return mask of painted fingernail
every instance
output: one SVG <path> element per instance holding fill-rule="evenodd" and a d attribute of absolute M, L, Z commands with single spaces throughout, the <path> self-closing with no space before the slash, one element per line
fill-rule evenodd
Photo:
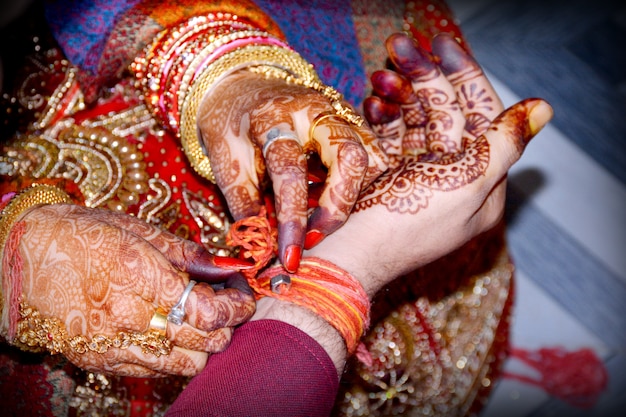
<path fill-rule="evenodd" d="M 553 117 L 553 110 L 551 106 L 545 101 L 541 100 L 536 105 L 532 107 L 529 114 L 528 121 L 530 131 L 533 136 L 537 134 Z"/>
<path fill-rule="evenodd" d="M 220 256 L 215 256 L 213 260 L 214 264 L 220 268 L 235 269 L 247 269 L 253 267 L 255 263 L 245 260 L 236 258 Z"/>
<path fill-rule="evenodd" d="M 301 258 L 302 250 L 299 245 L 292 245 L 287 247 L 284 253 L 283 262 L 285 269 L 289 272 L 294 272 L 298 269 Z"/>
<path fill-rule="evenodd" d="M 317 230 L 310 230 L 310 231 L 306 233 L 304 245 L 305 250 L 306 249 L 310 249 L 314 247 L 322 241 L 325 236 L 324 234 Z"/>
<path fill-rule="evenodd" d="M 402 110 L 399 104 L 387 102 L 378 97 L 369 97 L 365 99 L 363 106 L 364 113 L 369 122 L 373 124 L 383 124 L 390 123 L 401 118 L 402 116 Z"/>

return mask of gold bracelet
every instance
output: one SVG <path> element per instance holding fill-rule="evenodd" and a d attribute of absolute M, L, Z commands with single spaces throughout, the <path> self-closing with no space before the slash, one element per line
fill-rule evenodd
<path fill-rule="evenodd" d="M 42 352 L 47 351 L 53 354 L 66 353 L 70 350 L 82 355 L 88 352 L 105 353 L 111 348 L 126 349 L 132 346 L 139 346 L 144 354 L 152 354 L 157 357 L 171 353 L 171 342 L 161 332 L 151 329 L 144 333 L 119 331 L 113 338 L 99 333 L 90 338 L 80 335 L 69 338 L 63 322 L 56 318 L 44 318 L 37 309 L 22 302 L 20 306 L 20 319 L 17 325 L 17 336 L 11 343 L 24 351 L 35 352 Z"/>
<path fill-rule="evenodd" d="M 329 100 L 336 116 L 341 118 L 354 125 L 360 127 L 364 122 L 363 118 L 352 109 L 343 103 L 343 95 L 331 86 L 323 84 L 320 80 L 309 78 L 295 77 L 288 72 L 274 66 L 263 65 L 249 68 L 249 71 L 265 76 L 267 78 L 274 78 L 281 79 L 288 83 L 305 87 L 318 92 Z"/>
<path fill-rule="evenodd" d="M 45 184 L 33 184 L 33 185 L 16 194 L 2 211 L 0 215 L 0 259 L 2 259 L 2 254 L 6 240 L 13 225 L 23 212 L 32 207 L 39 205 L 65 203 L 72 203 L 72 200 L 66 192 L 54 186 Z"/>
<path fill-rule="evenodd" d="M 290 49 L 276 46 L 260 45 L 249 45 L 225 54 L 209 64 L 193 83 L 184 101 L 181 116 L 180 136 L 184 151 L 194 169 L 201 175 L 214 183 L 215 179 L 210 163 L 209 157 L 204 153 L 203 148 L 199 141 L 196 122 L 197 112 L 202 99 L 211 87 L 228 75 L 240 69 L 261 65 L 276 67 L 282 69 L 298 79 L 308 80 L 312 83 L 316 81 L 320 82 L 318 77 L 312 66 L 297 53 Z"/>

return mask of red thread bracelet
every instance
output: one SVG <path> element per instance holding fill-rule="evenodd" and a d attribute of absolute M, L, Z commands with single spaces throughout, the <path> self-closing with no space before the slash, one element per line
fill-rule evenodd
<path fill-rule="evenodd" d="M 276 254 L 276 230 L 271 227 L 264 210 L 260 215 L 238 221 L 231 228 L 227 237 L 227 244 L 241 248 L 240 256 L 255 259 L 255 268 L 241 271 L 256 294 L 257 299 L 267 296 L 290 302 L 308 309 L 320 316 L 340 332 L 345 341 L 347 349 L 350 354 L 355 351 L 361 337 L 369 325 L 370 315 L 370 301 L 360 282 L 344 270 L 329 262 L 319 258 L 303 258 L 296 273 L 289 273 L 281 266 L 272 266 L 258 273 Z"/>

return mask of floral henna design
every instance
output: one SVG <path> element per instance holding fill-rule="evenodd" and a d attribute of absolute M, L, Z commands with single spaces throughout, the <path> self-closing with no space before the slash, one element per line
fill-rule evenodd
<path fill-rule="evenodd" d="M 292 139 L 278 139 L 271 144 L 266 153 L 266 165 L 269 171 L 279 179 L 279 189 L 276 193 L 276 209 L 279 221 L 289 218 L 300 218 L 304 219 L 306 216 L 306 205 L 300 203 L 306 201 L 307 195 L 306 182 L 294 181 L 292 177 L 301 176 L 305 175 L 306 163 L 306 157 L 302 152 L 299 144 Z M 302 207 L 298 212 L 298 207 Z"/>
<path fill-rule="evenodd" d="M 26 214 L 22 220 L 26 227 L 19 244 L 19 252 L 24 262 L 23 283 L 24 300 L 35 308 L 45 317 L 59 319 L 70 337 L 78 336 L 92 338 L 99 334 L 113 339 L 119 331 L 142 334 L 147 331 L 156 306 L 169 307 L 180 297 L 182 284 L 180 274 L 156 248 L 136 234 L 142 231 L 141 225 L 133 222 L 127 229 L 113 224 L 122 219 L 113 213 L 71 205 L 41 206 Z M 69 349 L 65 353 L 69 360 L 81 367 L 97 371 L 114 371 L 128 375 L 156 376 L 167 373 L 191 375 L 198 373 L 206 356 L 207 349 L 201 349 L 197 352 L 173 350 L 169 356 L 156 357 L 143 352 L 138 346 L 131 346 L 127 349 L 110 348 L 104 353 L 89 352 L 79 353 Z M 229 326 L 250 316 L 255 306 L 251 296 L 231 290 L 215 293 L 214 304 L 224 306 L 217 310 L 216 321 L 229 321 Z M 214 346 L 221 350 L 228 342 L 231 330 L 218 328 L 217 323 L 204 323 L 217 336 L 215 341 L 207 340 L 207 333 L 177 334 L 177 328 L 168 327 L 168 336 L 183 347 Z M 155 237 L 159 232 L 146 226 L 145 235 L 165 251 L 176 243 L 170 235 L 163 234 Z"/>
<path fill-rule="evenodd" d="M 397 168 L 386 173 L 372 186 L 365 191 L 355 206 L 354 213 L 375 205 L 383 205 L 391 212 L 415 214 L 420 210 L 427 207 L 429 198 L 433 195 L 433 190 L 440 191 L 452 191 L 471 183 L 484 174 L 489 164 L 489 143 L 484 135 L 474 141 L 466 143 L 464 152 L 460 154 L 447 154 L 435 163 L 425 161 L 419 156 L 415 157 L 411 156 L 399 159 Z"/>
<path fill-rule="evenodd" d="M 358 198 L 361 188 L 362 179 L 364 174 L 363 167 L 367 165 L 367 155 L 363 153 L 357 143 L 349 140 L 344 140 L 337 144 L 338 150 L 338 158 L 343 162 L 337 166 L 343 181 L 336 184 L 330 190 L 330 199 L 340 212 L 347 217 L 352 209 L 353 204 Z"/>
<path fill-rule="evenodd" d="M 414 180 L 416 167 L 415 166 L 420 162 L 413 160 L 403 165 L 399 169 L 383 174 L 375 184 L 367 189 L 355 206 L 352 212 L 357 212 L 376 205 L 383 205 L 391 212 L 415 214 L 422 208 L 428 207 L 428 200 L 433 194 L 432 190 L 425 186 L 421 185 Z"/>

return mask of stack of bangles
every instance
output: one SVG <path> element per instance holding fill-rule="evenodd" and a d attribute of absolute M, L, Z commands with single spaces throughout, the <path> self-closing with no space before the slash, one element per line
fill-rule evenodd
<path fill-rule="evenodd" d="M 328 99 L 335 115 L 354 125 L 361 126 L 364 121 L 354 110 L 344 104 L 342 95 L 333 88 L 322 83 L 314 68 L 283 40 L 227 13 L 210 14 L 194 17 L 174 27 L 162 31 L 133 63 L 131 69 L 135 76 L 137 88 L 141 90 L 146 104 L 161 122 L 180 138 L 182 147 L 195 171 L 213 183 L 215 179 L 208 155 L 198 136 L 196 119 L 199 106 L 202 100 L 221 80 L 237 71 L 246 70 L 271 78 L 281 79 L 287 83 L 313 89 Z M 369 300 L 360 283 L 346 272 L 320 259 L 303 259 L 299 270 L 293 275 L 279 267 L 269 268 L 257 276 L 262 266 L 269 262 L 270 251 L 263 261 L 257 260 L 260 268 L 243 272 L 258 296 L 271 296 L 290 301 L 312 310 L 332 324 L 344 337 L 349 351 L 353 352 L 362 334 L 369 324 Z M 249 239 L 253 234 L 250 227 L 243 227 Z M 230 246 L 242 246 L 243 242 L 231 242 Z M 254 223 L 263 217 L 250 218 Z M 230 230 L 234 231 L 240 228 L 233 226 Z"/>
<path fill-rule="evenodd" d="M 336 115 L 355 125 L 361 126 L 364 120 L 349 107 L 343 104 L 343 97 L 337 90 L 322 83 L 312 66 L 282 40 L 245 22 L 240 21 L 237 16 L 226 13 L 211 14 L 194 17 L 174 27 L 162 30 L 129 67 L 136 77 L 136 87 L 142 91 L 146 104 L 161 123 L 172 130 L 180 139 L 185 153 L 194 169 L 205 178 L 215 182 L 211 165 L 198 136 L 196 124 L 196 116 L 201 99 L 220 81 L 230 74 L 240 70 L 249 70 L 269 78 L 279 78 L 290 84 L 300 85 L 317 91 L 328 99 Z"/>
<path fill-rule="evenodd" d="M 236 71 L 245 70 L 315 90 L 328 99 L 335 115 L 359 127 L 364 121 L 354 110 L 344 104 L 342 95 L 333 88 L 322 83 L 313 67 L 282 40 L 228 13 L 218 13 L 194 17 L 177 26 L 160 32 L 131 65 L 137 88 L 143 92 L 144 101 L 156 118 L 180 138 L 185 153 L 194 169 L 206 179 L 215 182 L 209 159 L 198 136 L 196 125 L 196 114 L 202 98 L 222 79 Z M 20 215 L 30 207 L 43 204 L 71 203 L 71 199 L 65 192 L 51 185 L 35 184 L 17 195 L 7 197 L 0 221 L 0 249 L 2 253 L 2 290 L 0 294 L 2 313 L 0 332 L 9 342 L 25 350 L 65 353 L 69 350 L 79 353 L 91 351 L 102 353 L 111 348 L 141 347 L 144 352 L 156 355 L 169 354 L 171 346 L 165 332 L 168 321 L 175 323 L 180 320 L 180 310 L 167 315 L 158 307 L 146 332 L 122 331 L 113 336 L 102 335 L 69 337 L 64 324 L 56 318 L 43 317 L 36 309 L 22 300 L 21 279 L 12 279 L 11 275 L 21 275 L 14 264 L 20 259 L 17 247 L 22 232 L 12 229 Z M 360 283 L 348 273 L 325 261 L 315 258 L 303 259 L 297 272 L 292 275 L 280 267 L 265 268 L 273 254 L 270 244 L 262 259 L 256 258 L 259 268 L 243 272 L 259 297 L 270 296 L 289 301 L 309 309 L 324 318 L 340 332 L 350 353 L 354 352 L 361 336 L 369 325 L 369 300 Z M 230 230 L 243 230 L 245 243 L 231 242 L 231 246 L 240 246 L 249 251 L 253 228 L 234 226 Z M 272 234 L 268 223 L 262 228 L 266 237 Z M 191 291 L 193 280 L 182 295 Z M 266 218 L 258 215 L 253 221 Z"/>

